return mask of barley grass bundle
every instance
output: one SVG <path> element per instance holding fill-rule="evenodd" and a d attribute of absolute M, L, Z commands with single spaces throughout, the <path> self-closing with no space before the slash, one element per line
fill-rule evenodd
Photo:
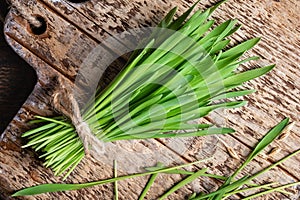
<path fill-rule="evenodd" d="M 159 31 L 150 38 L 145 48 L 135 52 L 122 71 L 104 91 L 99 91 L 95 99 L 83 112 L 83 119 L 90 127 L 94 135 L 103 142 L 110 142 L 120 140 L 201 136 L 213 134 L 224 134 L 234 132 L 229 128 L 214 127 L 210 124 L 193 124 L 188 122 L 205 116 L 215 109 L 224 108 L 234 108 L 244 105 L 245 101 L 231 101 L 227 99 L 250 94 L 254 90 L 232 90 L 245 82 L 265 74 L 275 66 L 268 66 L 237 73 L 237 69 L 241 64 L 259 58 L 251 57 L 240 61 L 241 56 L 258 42 L 258 38 L 251 39 L 233 47 L 227 47 L 230 42 L 227 38 L 240 28 L 236 20 L 229 20 L 212 29 L 214 21 L 208 19 L 212 13 L 222 2 L 204 11 L 198 11 L 188 18 L 196 4 L 185 13 L 173 21 L 176 8 L 172 9 L 159 25 L 159 28 L 173 30 L 174 34 L 166 35 Z M 23 134 L 29 140 L 26 146 L 42 153 L 41 158 L 45 159 L 45 166 L 53 169 L 56 175 L 60 175 L 68 170 L 67 176 L 85 156 L 83 144 L 77 135 L 75 127 L 66 117 L 48 118 L 38 116 L 34 123 L 42 123 L 42 125 Z M 176 133 L 182 130 L 186 133 Z"/>

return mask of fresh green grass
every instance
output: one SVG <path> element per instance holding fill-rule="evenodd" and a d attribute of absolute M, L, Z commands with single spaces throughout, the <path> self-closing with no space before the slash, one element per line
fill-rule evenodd
<path fill-rule="evenodd" d="M 165 173 L 176 169 L 185 167 L 205 161 L 206 160 L 200 160 L 202 161 L 198 161 L 191 163 L 185 164 L 178 166 L 166 168 L 162 168 L 154 171 L 149 171 L 144 173 L 128 175 L 126 176 L 121 176 L 114 178 L 98 181 L 82 184 L 44 184 L 21 190 L 12 195 L 12 196 L 16 197 L 17 196 L 24 196 L 40 194 L 50 192 L 55 192 L 72 190 L 76 190 L 90 187 L 100 185 L 106 184 L 113 183 L 117 181 L 120 181 L 129 179 L 139 177 L 150 175 L 158 173 Z"/>
<path fill-rule="evenodd" d="M 167 34 L 161 29 L 154 31 L 145 48 L 134 52 L 123 70 L 104 91 L 99 91 L 94 102 L 88 105 L 83 114 L 84 121 L 88 123 L 93 133 L 104 142 L 111 142 L 121 140 L 202 136 L 214 134 L 227 134 L 235 131 L 229 128 L 214 127 L 210 124 L 189 124 L 190 121 L 206 116 L 213 110 L 223 108 L 235 108 L 245 105 L 246 101 L 238 101 L 227 99 L 250 94 L 254 90 L 232 90 L 245 82 L 261 76 L 273 69 L 274 65 L 254 69 L 238 73 L 236 69 L 243 63 L 258 59 L 258 57 L 239 59 L 259 42 L 259 38 L 253 38 L 233 47 L 228 47 L 230 40 L 227 38 L 240 28 L 236 20 L 229 20 L 213 28 L 214 21 L 209 19 L 213 11 L 225 1 L 222 1 L 216 5 L 203 11 L 197 11 L 189 17 L 196 4 L 185 13 L 173 21 L 177 8 L 171 10 L 157 27 L 173 30 L 172 34 Z M 38 116 L 35 122 L 40 125 L 22 135 L 29 140 L 25 147 L 30 147 L 42 154 L 41 158 L 45 159 L 45 166 L 52 168 L 56 176 L 65 173 L 66 178 L 85 156 L 83 145 L 78 136 L 74 127 L 70 121 L 64 117 L 50 118 Z M 187 133 L 176 133 L 183 130 Z"/>
<path fill-rule="evenodd" d="M 204 11 L 196 11 L 189 19 L 190 15 L 196 4 L 183 14 L 173 21 L 177 8 L 172 9 L 157 27 L 174 30 L 174 34 L 166 34 L 159 29 L 153 32 L 146 47 L 133 53 L 125 68 L 105 90 L 97 94 L 95 102 L 91 103 L 83 112 L 84 119 L 90 126 L 97 137 L 104 142 L 110 142 L 120 140 L 203 136 L 213 134 L 223 134 L 232 133 L 233 129 L 214 127 L 210 124 L 190 124 L 189 121 L 203 117 L 215 109 L 240 107 L 244 105 L 245 101 L 231 101 L 227 99 L 250 94 L 255 90 L 232 90 L 245 82 L 263 75 L 273 69 L 274 65 L 236 73 L 236 69 L 241 65 L 259 57 L 252 57 L 240 60 L 244 53 L 254 47 L 260 38 L 250 39 L 234 47 L 228 48 L 229 41 L 228 37 L 240 28 L 236 20 L 229 20 L 212 29 L 214 21 L 208 19 L 214 10 L 225 1 L 222 1 L 214 6 Z M 179 166 L 166 168 L 161 163 L 154 167 L 145 168 L 148 172 L 123 176 L 117 176 L 117 162 L 114 163 L 114 177 L 109 179 L 81 184 L 45 184 L 36 186 L 18 191 L 13 196 L 35 195 L 43 193 L 76 190 L 103 184 L 114 183 L 114 189 L 115 199 L 118 199 L 118 182 L 127 179 L 150 175 L 149 180 L 139 198 L 141 200 L 146 197 L 159 174 L 178 174 L 185 175 L 185 178 L 166 191 L 159 199 L 164 199 L 186 185 L 200 177 L 209 177 L 224 182 L 217 190 L 208 194 L 203 193 L 191 195 L 189 199 L 221 200 L 234 195 L 249 191 L 259 191 L 254 194 L 243 198 L 250 199 L 273 192 L 288 193 L 285 188 L 300 184 L 299 182 L 278 186 L 277 182 L 262 185 L 252 184 L 253 180 L 262 174 L 267 172 L 300 152 L 298 150 L 255 174 L 236 179 L 237 175 L 282 132 L 288 123 L 289 119 L 285 119 L 266 134 L 256 146 L 242 165 L 230 176 L 226 177 L 207 173 L 206 167 L 195 172 L 180 169 L 200 162 L 191 163 Z M 55 175 L 60 175 L 67 171 L 66 178 L 84 157 L 83 145 L 70 121 L 64 117 L 49 118 L 38 116 L 36 120 L 31 123 L 42 125 L 23 134 L 30 141 L 23 147 L 31 147 L 37 151 L 42 152 L 41 158 L 45 159 L 45 166 L 53 168 Z M 175 133 L 182 130 L 188 131 L 185 133 Z"/>
<path fill-rule="evenodd" d="M 76 190 L 93 186 L 111 183 L 115 183 L 115 189 L 114 191 L 116 199 L 118 198 L 117 182 L 120 181 L 138 177 L 151 175 L 148 182 L 141 193 L 139 200 L 143 200 L 146 196 L 159 174 L 179 174 L 186 175 L 186 177 L 167 190 L 159 199 L 164 199 L 173 194 L 177 190 L 181 188 L 202 176 L 214 178 L 225 183 L 215 191 L 208 194 L 203 193 L 197 194 L 195 193 L 190 196 L 189 200 L 198 200 L 202 199 L 207 200 L 226 199 L 227 197 L 249 191 L 259 191 L 249 196 L 243 197 L 243 199 L 250 199 L 274 192 L 280 192 L 285 194 L 289 193 L 283 189 L 300 184 L 300 182 L 293 183 L 272 187 L 279 184 L 277 183 L 270 183 L 262 185 L 253 184 L 251 181 L 279 165 L 288 159 L 300 153 L 300 149 L 273 164 L 252 175 L 247 175 L 236 180 L 235 177 L 260 153 L 271 143 L 274 141 L 288 124 L 289 119 L 285 119 L 271 130 L 261 139 L 245 161 L 231 176 L 227 177 L 220 176 L 206 173 L 207 169 L 206 167 L 195 172 L 180 169 L 203 161 L 200 161 L 175 167 L 166 168 L 161 163 L 154 167 L 146 168 L 147 172 L 143 173 L 117 177 L 116 170 L 116 163 L 114 169 L 114 178 L 94 182 L 79 184 L 46 184 L 24 189 L 17 192 L 12 196 L 18 196 L 35 195 L 50 192 L 66 191 L 71 190 Z"/>
<path fill-rule="evenodd" d="M 113 199 L 118 200 L 119 199 L 118 190 L 118 181 L 115 181 L 114 184 L 114 190 L 115 198 Z M 117 162 L 118 161 L 114 160 L 114 178 L 117 178 L 118 174 L 117 176 Z"/>

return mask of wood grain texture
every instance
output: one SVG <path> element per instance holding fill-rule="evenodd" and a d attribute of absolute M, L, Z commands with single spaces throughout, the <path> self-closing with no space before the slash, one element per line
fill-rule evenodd
<path fill-rule="evenodd" d="M 19 57 L 5 41 L 4 33 L 2 31 L 0 34 L 0 114 L 0 133 L 2 133 L 9 123 L 11 121 L 25 101 L 31 92 L 36 82 L 35 72 L 24 60 Z M 8 10 L 8 8 L 5 1 L 0 0 L 1 7 L 0 8 L 0 30 L 3 30 L 4 24 L 4 19 Z"/>
<path fill-rule="evenodd" d="M 67 1 L 51 0 L 37 1 L 33 0 L 31 6 L 23 6 L 30 14 L 43 16 L 47 21 L 48 27 L 47 33 L 42 36 L 37 36 L 28 31 L 28 23 L 19 16 L 12 9 L 6 21 L 5 32 L 7 40 L 17 53 L 29 63 L 37 71 L 38 83 L 35 87 L 34 91 L 5 132 L 5 137 L 0 146 L 0 187 L 5 197 L 17 189 L 41 183 L 58 182 L 61 178 L 54 177 L 51 170 L 43 168 L 42 163 L 30 149 L 20 149 L 21 144 L 25 142 L 20 138 L 20 134 L 30 128 L 26 123 L 36 114 L 50 116 L 54 114 L 50 105 L 51 95 L 53 91 L 55 77 L 60 76 L 66 79 L 71 85 L 74 80 L 80 65 L 91 50 L 108 37 L 128 29 L 156 25 L 164 14 L 174 6 L 178 6 L 180 14 L 190 6 L 194 1 L 144 1 L 138 0 L 100 1 L 93 0 L 83 4 L 72 4 Z M 232 39 L 236 43 L 249 38 L 260 36 L 262 40 L 260 44 L 248 54 L 261 56 L 262 60 L 258 64 L 263 65 L 276 62 L 277 66 L 274 71 L 263 77 L 247 83 L 244 87 L 257 89 L 256 93 L 246 98 L 250 103 L 245 107 L 228 111 L 220 111 L 203 120 L 219 123 L 217 119 L 224 124 L 237 130 L 237 134 L 219 137 L 192 138 L 183 140 L 159 140 L 155 142 L 168 156 L 172 157 L 178 162 L 190 161 L 213 155 L 213 159 L 202 164 L 197 167 L 209 167 L 212 173 L 229 175 L 241 161 L 229 156 L 220 139 L 235 149 L 241 158 L 245 158 L 253 146 L 269 129 L 286 116 L 297 122 L 286 140 L 274 142 L 272 146 L 280 146 L 282 151 L 272 158 L 260 158 L 256 160 L 242 174 L 254 172 L 295 150 L 299 147 L 300 86 L 299 71 L 300 40 L 299 35 L 299 0 L 267 1 L 256 0 L 249 2 L 231 0 L 219 9 L 213 16 L 219 23 L 229 18 L 237 18 L 244 26 Z M 83 182 L 107 178 L 112 176 L 112 166 L 90 159 L 85 159 L 66 182 Z M 112 199 L 112 185 L 107 185 L 78 191 L 41 195 L 24 199 Z M 258 183 L 269 181 L 278 181 L 284 183 L 300 180 L 299 162 L 300 156 L 289 160 L 280 167 L 257 179 Z M 147 179 L 137 179 L 120 183 L 121 199 L 136 199 Z M 170 199 L 180 199 L 193 190 L 200 191 L 213 191 L 218 183 L 208 179 L 203 179 L 192 184 L 173 195 Z M 178 176 L 162 176 L 151 191 L 150 199 L 155 199 L 167 188 L 181 178 Z M 107 76 L 104 85 L 108 83 L 125 62 L 121 59 Z M 277 194 L 271 194 L 266 199 L 296 199 L 300 196 L 289 196 Z M 203 8 L 212 2 L 203 1 L 199 6 Z M 180 146 L 185 147 L 179 152 Z M 256 67 L 252 65 L 243 67 Z"/>

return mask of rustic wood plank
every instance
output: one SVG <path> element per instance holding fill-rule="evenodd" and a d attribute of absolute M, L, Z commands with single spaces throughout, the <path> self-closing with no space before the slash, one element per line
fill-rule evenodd
<path fill-rule="evenodd" d="M 30 93 L 31 93 L 33 88 L 36 83 L 36 79 L 35 72 L 26 62 L 17 55 L 5 41 L 4 33 L 2 31 L 0 34 L 0 114 L 0 138 L 4 130 L 16 114 L 27 98 Z M 8 10 L 6 11 L 5 7 L 0 7 L 0 29 L 3 30 L 4 25 L 4 21 L 2 21 L 1 17 L 5 17 Z M 4 2 L 0 1 L 0 5 L 5 5 Z"/>
<path fill-rule="evenodd" d="M 249 106 L 239 110 L 232 111 L 225 115 L 228 119 L 228 125 L 237 129 L 239 133 L 233 138 L 221 138 L 237 149 L 240 149 L 239 154 L 244 157 L 249 150 L 248 146 L 253 146 L 266 130 L 280 120 L 276 120 L 283 115 L 291 116 L 293 120 L 298 121 L 299 111 L 299 100 L 292 94 L 299 94 L 297 70 L 299 70 L 297 52 L 299 44 L 295 30 L 290 30 L 292 24 L 300 21 L 287 22 L 289 26 L 282 27 L 282 22 L 275 21 L 276 9 L 281 9 L 280 4 L 273 3 L 273 11 L 265 2 L 255 1 L 248 4 L 233 0 L 214 15 L 221 16 L 219 20 L 221 21 L 229 17 L 238 17 L 246 27 L 233 39 L 239 41 L 256 35 L 260 36 L 263 34 L 272 36 L 264 38 L 263 43 L 253 52 L 260 54 L 264 58 L 263 62 L 275 61 L 281 65 L 279 71 L 246 85 L 246 87 L 254 87 L 259 89 L 258 94 L 249 98 L 250 102 Z M 64 1 L 42 1 L 38 1 L 38 6 L 31 12 L 49 16 L 49 21 L 52 37 L 45 38 L 41 41 L 26 31 L 22 31 L 25 26 L 24 21 L 18 17 L 15 24 L 10 24 L 19 31 L 19 35 L 14 32 L 7 33 L 8 36 L 22 44 L 22 48 L 16 43 L 10 43 L 24 55 L 32 55 L 31 59 L 38 59 L 34 56 L 42 58 L 46 63 L 39 61 L 32 62 L 33 67 L 37 63 L 49 64 L 56 70 L 72 80 L 75 76 L 84 55 L 77 60 L 76 56 L 92 48 L 107 35 L 122 31 L 129 28 L 152 25 L 158 22 L 163 13 L 170 9 L 172 4 L 161 1 L 146 2 L 140 1 L 130 3 L 123 1 L 115 3 L 107 1 L 102 2 L 92 1 L 85 4 L 68 4 Z M 221 174 L 228 174 L 236 166 L 239 161 L 233 161 L 229 158 L 225 159 L 227 154 L 226 149 L 217 149 L 214 155 L 214 161 L 204 166 L 217 165 L 211 169 Z M 288 161 L 284 169 L 291 174 L 277 170 L 268 176 L 287 182 L 299 179 L 298 167 L 299 163 L 299 160 Z M 98 173 L 82 174 L 85 170 L 92 170 L 87 166 L 95 166 L 92 162 L 86 161 L 75 171 L 74 180 L 82 181 L 103 178 L 111 175 L 109 166 L 102 169 L 106 176 L 102 176 Z M 60 198 L 81 197 L 85 194 L 87 198 L 94 198 L 93 193 L 105 198 L 107 194 L 111 197 L 111 189 L 100 187 L 105 192 L 98 194 L 92 189 L 81 191 L 61 194 Z M 121 186 L 123 197 L 130 195 L 132 199 L 136 199 L 137 190 L 141 189 L 140 184 L 135 184 L 131 182 Z M 202 145 L 204 139 L 182 141 L 183 145 L 187 142 L 195 142 L 194 147 L 183 153 L 186 159 L 195 159 L 195 149 Z M 280 115 L 272 110 L 276 104 L 272 103 L 279 93 L 286 92 L 286 88 L 291 88 L 286 98 L 279 100 L 284 102 L 280 108 Z M 300 144 L 296 143 L 299 136 L 292 133 L 291 142 L 284 143 L 283 153 L 288 153 Z M 58 181 L 51 176 L 49 171 L 41 167 L 35 174 L 44 174 L 44 181 Z M 56 30 L 66 32 L 67 37 L 75 36 L 70 43 L 62 42 L 59 34 L 55 35 Z M 257 161 L 248 170 L 252 171 L 269 163 L 266 161 Z M 191 6 L 192 2 L 174 1 L 175 4 L 180 6 L 180 11 L 186 10 L 187 4 Z M 16 181 L 7 191 L 12 191 L 24 183 Z M 286 35 L 291 43 L 285 44 L 285 35 L 276 43 L 278 34 Z M 13 130 L 14 134 L 18 133 L 19 124 L 13 127 L 14 122 L 9 130 Z M 174 146 L 165 141 L 166 146 L 175 151 Z M 295 0 L 288 5 L 294 5 L 293 9 L 298 8 Z M 37 198 L 58 198 L 54 196 L 42 196 Z M 249 134 L 250 129 L 256 127 L 253 132 L 258 135 Z M 282 199 L 287 197 L 274 195 L 273 198 Z M 19 150 L 19 144 L 10 146 Z M 78 38 L 84 46 L 76 44 Z M 68 26 L 57 27 L 57 24 L 63 24 Z M 66 63 L 71 63 L 70 68 L 66 68 Z M 294 133 L 300 130 L 297 124 Z M 284 109 L 285 105 L 289 105 L 290 109 Z M 23 43 L 30 40 L 33 44 Z M 30 157 L 24 160 L 36 160 Z M 286 82 L 284 77 L 290 77 Z M 28 107 L 28 112 L 34 107 Z M 48 48 L 54 44 L 55 48 Z M 146 19 L 144 23 L 139 20 Z M 65 58 L 70 60 L 62 62 Z M 158 193 L 163 192 L 157 188 Z M 267 19 L 272 18 L 272 23 Z M 263 177 L 261 182 L 268 177 Z M 178 199 L 179 195 L 172 198 Z M 267 16 L 271 11 L 271 17 Z M 50 79 L 46 75 L 44 79 Z M 296 174 L 290 173 L 296 170 Z M 94 28 L 92 23 L 97 24 Z M 172 180 L 168 181 L 169 186 Z M 276 30 L 281 30 L 272 34 Z M 226 166 L 221 164 L 226 162 Z M 23 162 L 19 159 L 18 163 Z M 202 7 L 206 2 L 203 2 Z"/>

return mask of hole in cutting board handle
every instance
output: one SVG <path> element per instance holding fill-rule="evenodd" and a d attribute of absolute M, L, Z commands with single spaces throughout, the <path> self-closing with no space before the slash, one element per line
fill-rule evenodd
<path fill-rule="evenodd" d="M 41 24 L 41 26 L 37 27 L 31 24 L 29 24 L 30 30 L 34 35 L 40 35 L 44 34 L 47 30 L 47 24 L 46 20 L 41 16 L 37 15 L 35 17 Z"/>

